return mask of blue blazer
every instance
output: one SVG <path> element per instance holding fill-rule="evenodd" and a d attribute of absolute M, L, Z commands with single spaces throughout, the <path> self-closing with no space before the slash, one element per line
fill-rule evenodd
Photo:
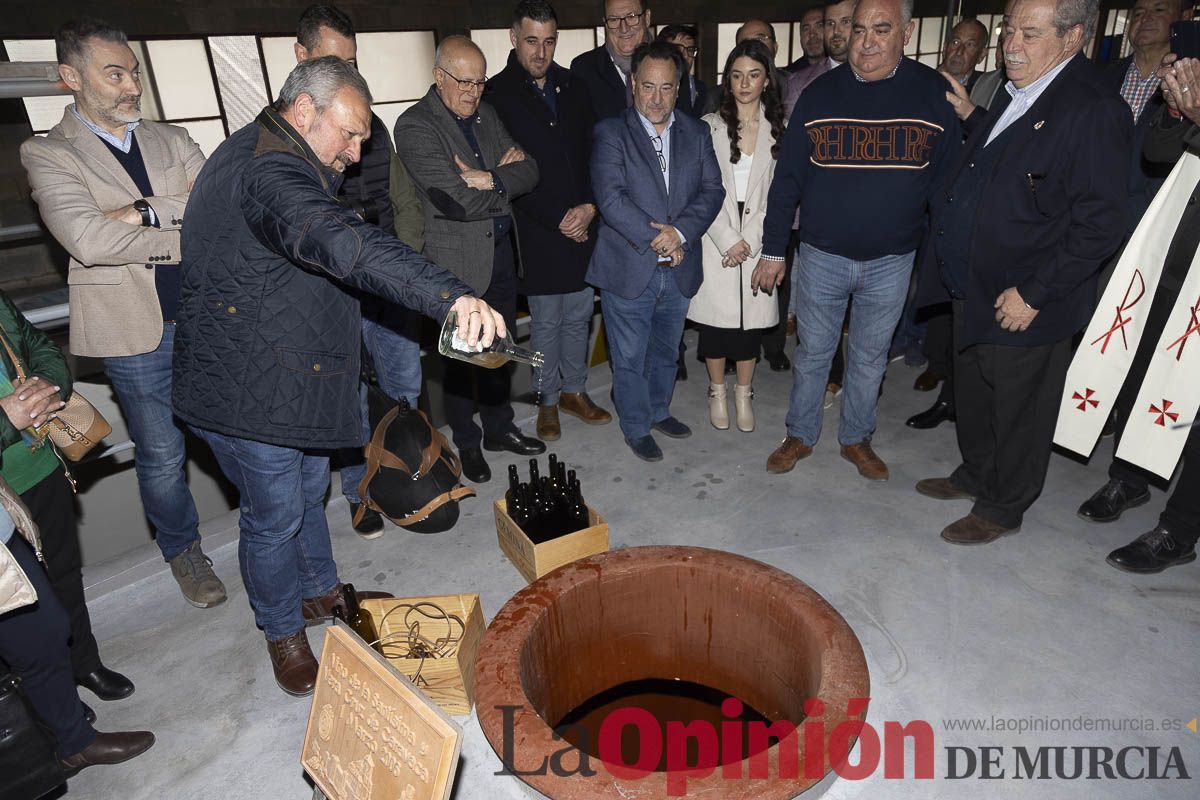
<path fill-rule="evenodd" d="M 659 232 L 650 223 L 656 222 L 674 225 L 685 238 L 683 262 L 671 272 L 682 295 L 692 298 L 702 282 L 702 237 L 721 208 L 725 194 L 708 124 L 676 111 L 670 134 L 670 192 L 665 186 L 655 150 L 635 110 L 630 107 L 618 116 L 603 120 L 594 129 L 591 165 L 591 180 L 600 218 L 597 241 L 587 273 L 587 282 L 626 299 L 636 298 L 647 288 L 656 268 L 657 256 L 649 247 Z"/>

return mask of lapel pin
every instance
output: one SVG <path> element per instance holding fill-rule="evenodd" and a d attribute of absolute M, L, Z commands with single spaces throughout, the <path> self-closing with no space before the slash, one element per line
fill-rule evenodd
<path fill-rule="evenodd" d="M 1046 122 L 1043 120 L 1039 120 L 1041 121 L 1036 122 L 1033 127 L 1035 131 L 1040 130 Z"/>

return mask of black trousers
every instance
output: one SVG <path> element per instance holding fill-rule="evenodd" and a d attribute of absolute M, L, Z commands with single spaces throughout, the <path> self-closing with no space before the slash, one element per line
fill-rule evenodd
<path fill-rule="evenodd" d="M 938 400 L 954 404 L 954 381 L 953 318 L 948 304 L 943 310 L 940 305 L 933 308 L 934 312 L 926 318 L 927 330 L 922 352 L 928 360 L 928 370 L 945 378 L 940 389 Z"/>
<path fill-rule="evenodd" d="M 1041 493 L 1046 475 L 1065 375 L 1072 355 L 1072 338 L 1041 346 L 1023 347 L 976 343 L 959 351 L 962 327 L 962 305 L 956 302 L 954 310 L 957 435 L 963 462 L 950 476 L 954 483 L 977 497 L 971 513 L 1009 529 L 1020 525 L 1025 512 Z"/>
<path fill-rule="evenodd" d="M 102 666 L 85 599 L 81 571 L 82 561 L 76 520 L 73 492 L 61 466 L 35 486 L 23 493 L 21 497 L 41 532 L 46 569 L 56 596 L 68 615 L 71 636 L 70 655 L 73 673 L 77 678 L 89 674 Z"/>
<path fill-rule="evenodd" d="M 1114 451 L 1119 443 L 1125 425 L 1134 412 L 1133 407 L 1160 337 L 1179 296 L 1179 289 L 1161 284 L 1154 297 L 1147 318 L 1145 330 L 1116 403 L 1118 427 L 1114 443 Z M 1200 426 L 1192 428 L 1183 451 L 1183 464 L 1178 481 L 1160 518 L 1160 523 L 1179 539 L 1194 543 L 1200 535 Z M 1148 487 L 1150 476 L 1146 471 L 1114 456 L 1109 468 L 1109 476 L 1143 491 Z"/>
<path fill-rule="evenodd" d="M 454 444 L 459 451 L 479 447 L 485 433 L 492 438 L 514 430 L 514 411 L 511 404 L 511 363 L 495 369 L 488 369 L 445 357 L 443 387 L 445 413 L 453 434 Z M 482 299 L 502 314 L 510 331 L 516 333 L 516 286 L 515 259 L 511 236 L 507 234 L 495 249 L 491 282 Z M 482 429 L 473 421 L 477 400 Z"/>
<path fill-rule="evenodd" d="M 782 354 L 785 346 L 787 317 L 789 312 L 790 302 L 792 261 L 799 241 L 798 231 L 792 231 L 786 251 L 785 269 L 783 281 L 776 289 L 774 293 L 777 299 L 779 319 L 777 324 L 769 328 L 763 329 L 762 342 L 762 351 L 764 356 L 768 358 Z"/>
<path fill-rule="evenodd" d="M 83 707 L 77 691 L 68 650 L 68 618 L 33 551 L 17 532 L 13 532 L 8 548 L 30 580 L 39 598 L 35 603 L 0 615 L 0 657 L 21 679 L 21 683 L 37 713 L 55 735 L 60 757 L 72 755 L 86 748 L 96 736 L 95 731 L 84 719 Z"/>

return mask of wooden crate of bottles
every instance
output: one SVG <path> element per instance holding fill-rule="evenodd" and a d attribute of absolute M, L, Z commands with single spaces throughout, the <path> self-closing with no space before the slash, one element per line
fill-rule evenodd
<path fill-rule="evenodd" d="M 393 666 L 416 684 L 421 691 L 449 714 L 457 716 L 469 715 L 474 702 L 474 664 L 485 626 L 478 593 L 457 595 L 362 600 L 361 607 L 371 615 L 381 640 L 382 652 Z M 451 627 L 440 622 L 431 606 L 435 606 L 446 614 L 456 616 L 463 623 L 460 637 L 446 657 L 410 657 L 409 636 L 413 622 L 419 622 L 419 635 L 434 640 L 448 633 L 457 633 L 457 623 Z M 406 614 L 397 606 L 415 606 L 425 613 Z"/>
<path fill-rule="evenodd" d="M 608 524 L 591 506 L 587 506 L 589 523 L 588 527 L 536 544 L 507 513 L 506 501 L 502 498 L 496 501 L 494 505 L 499 546 L 519 572 L 530 583 L 559 567 L 589 555 L 605 552 L 609 549 L 608 536 Z"/>

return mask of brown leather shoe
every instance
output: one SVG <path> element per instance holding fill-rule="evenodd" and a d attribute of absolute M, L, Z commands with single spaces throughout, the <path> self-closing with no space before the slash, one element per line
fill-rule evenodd
<path fill-rule="evenodd" d="M 561 436 L 561 428 L 557 406 L 547 405 L 539 405 L 536 424 L 536 436 L 543 441 L 558 441 Z"/>
<path fill-rule="evenodd" d="M 936 373 L 931 370 L 927 369 L 914 380 L 913 388 L 917 391 L 924 392 L 932 391 L 937 388 L 940 383 L 945 379 L 945 376 Z"/>
<path fill-rule="evenodd" d="M 576 417 L 589 424 L 599 425 L 611 422 L 612 418 L 610 413 L 596 405 L 585 392 L 574 393 L 562 392 L 560 396 L 559 407 L 563 412 Z"/>
<path fill-rule="evenodd" d="M 333 616 L 335 607 L 341 609 L 344 615 L 346 610 L 342 593 L 343 584 L 339 583 L 327 594 L 314 598 L 307 598 L 302 600 L 302 615 L 307 622 L 317 621 L 327 619 Z M 355 593 L 359 600 L 374 599 L 389 599 L 395 596 L 389 593 L 377 591 L 364 591 L 355 589 Z"/>
<path fill-rule="evenodd" d="M 963 490 L 948 478 L 931 478 L 918 481 L 915 488 L 918 493 L 931 498 L 941 500 L 974 499 L 973 495 Z"/>
<path fill-rule="evenodd" d="M 794 314 L 789 313 L 786 318 L 785 331 L 785 337 L 791 337 L 796 335 L 797 321 Z"/>
<path fill-rule="evenodd" d="M 767 459 L 767 469 L 768 473 L 781 474 L 786 473 L 792 470 L 798 461 L 811 455 L 813 448 L 805 443 L 799 438 L 787 436 L 772 454 Z"/>
<path fill-rule="evenodd" d="M 976 545 L 989 543 L 1004 535 L 1018 532 L 1021 526 L 1006 528 L 977 516 L 972 513 L 946 527 L 941 534 L 941 538 L 949 543 L 965 545 Z"/>
<path fill-rule="evenodd" d="M 293 696 L 306 696 L 313 693 L 317 678 L 319 665 L 312 652 L 304 630 L 280 640 L 268 640 L 267 644 L 276 682 L 282 690 Z"/>
<path fill-rule="evenodd" d="M 86 767 L 97 765 L 109 765 L 121 763 L 141 755 L 155 743 L 155 734 L 145 731 L 132 732 L 99 732 L 93 742 L 81 751 L 65 758 L 60 758 L 59 763 L 66 777 L 70 778 Z"/>
<path fill-rule="evenodd" d="M 885 481 L 889 479 L 889 469 L 873 450 L 868 440 L 852 445 L 843 445 L 840 452 L 842 457 L 856 466 L 860 475 L 872 481 Z"/>

